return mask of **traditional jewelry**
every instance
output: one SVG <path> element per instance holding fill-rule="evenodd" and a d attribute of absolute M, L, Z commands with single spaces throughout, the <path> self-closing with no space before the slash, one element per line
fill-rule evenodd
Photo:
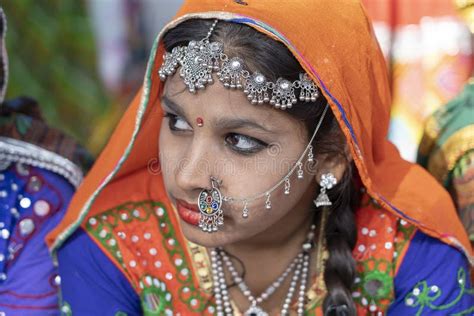
<path fill-rule="evenodd" d="M 211 184 L 212 188 L 210 190 L 204 189 L 200 193 L 198 199 L 198 206 L 200 211 L 200 215 L 199 226 L 203 231 L 208 232 L 214 232 L 218 231 L 218 226 L 222 226 L 224 223 L 223 212 L 221 208 L 222 204 L 222 195 L 219 189 L 219 187 L 222 181 L 216 178 L 211 176 Z"/>
<path fill-rule="evenodd" d="M 238 57 L 230 57 L 224 53 L 224 44 L 219 42 L 210 42 L 209 39 L 213 32 L 218 21 L 215 20 L 205 38 L 198 41 L 190 41 L 187 46 L 178 46 L 173 48 L 171 52 L 165 52 L 162 64 L 158 72 L 160 79 L 164 81 L 179 69 L 179 74 L 190 92 L 194 93 L 199 89 L 204 89 L 206 85 L 213 83 L 212 73 L 215 73 L 225 88 L 241 90 L 246 94 L 249 101 L 253 104 L 259 104 L 268 103 L 279 109 L 285 110 L 297 103 L 298 99 L 302 102 L 315 102 L 319 95 L 318 88 L 306 73 L 299 73 L 299 80 L 291 81 L 279 77 L 276 82 L 268 81 L 266 77 L 258 71 L 251 73 L 246 69 L 244 60 Z"/>
<path fill-rule="evenodd" d="M 310 267 L 311 251 L 314 246 L 314 232 L 316 227 L 313 223 L 301 250 L 284 271 L 264 292 L 256 298 L 252 293 L 233 265 L 233 263 L 221 247 L 211 250 L 211 265 L 213 276 L 217 315 L 233 315 L 232 307 L 225 278 L 224 267 L 229 270 L 232 279 L 250 303 L 250 306 L 244 314 L 247 316 L 253 315 L 258 316 L 269 316 L 259 305 L 273 294 L 284 282 L 293 271 L 293 274 L 288 291 L 281 308 L 281 315 L 289 315 L 292 299 L 298 285 L 297 311 L 298 315 L 304 315 L 304 308 L 306 301 L 306 290 Z M 320 272 L 320 265 L 322 265 L 322 246 L 324 235 L 324 227 L 326 220 L 326 212 L 322 211 L 322 216 L 320 229 L 318 237 L 317 260 L 316 273 Z"/>
<path fill-rule="evenodd" d="M 202 117 L 198 117 L 197 116 L 196 121 L 198 127 L 202 127 L 204 123 L 204 121 Z"/>
<path fill-rule="evenodd" d="M 230 272 L 234 282 L 238 284 L 239 288 L 250 303 L 250 307 L 245 313 L 245 315 L 267 315 L 259 305 L 265 300 L 269 298 L 281 285 L 295 268 L 298 272 L 301 267 L 302 253 L 299 253 L 285 270 L 278 278 L 275 282 L 274 282 L 259 296 L 255 298 L 248 287 L 239 275 L 232 263 L 230 259 L 226 254 L 225 251 L 218 251 L 223 262 Z"/>
<path fill-rule="evenodd" d="M 327 103 L 310 140 L 307 146 L 291 170 L 277 183 L 271 188 L 263 193 L 250 197 L 245 197 L 241 198 L 222 195 L 220 191 L 216 188 L 219 193 L 214 195 L 217 197 L 215 199 L 220 209 L 222 202 L 235 203 L 242 203 L 242 218 L 248 218 L 249 214 L 249 203 L 265 196 L 265 208 L 270 210 L 272 206 L 271 199 L 271 194 L 280 187 L 280 185 L 284 184 L 284 194 L 289 196 L 291 187 L 290 178 L 298 167 L 297 176 L 298 179 L 302 179 L 304 174 L 302 161 L 307 155 L 307 160 L 310 164 L 314 163 L 314 158 L 312 150 L 312 144 L 328 110 L 329 105 Z M 213 225 L 213 217 L 212 208 L 213 196 L 206 190 L 202 190 L 199 196 L 198 201 L 199 208 L 201 212 L 201 218 L 199 226 L 205 231 L 210 232 L 214 232 L 218 230 L 217 225 L 223 225 L 223 218 L 216 223 L 222 222 L 221 224 Z M 211 208 L 210 213 L 208 213 L 209 207 Z"/>
<path fill-rule="evenodd" d="M 318 88 L 306 73 L 299 73 L 299 79 L 292 82 L 283 78 L 278 78 L 276 82 L 269 82 L 264 75 L 256 71 L 251 74 L 245 67 L 245 63 L 240 57 L 230 57 L 224 53 L 224 44 L 219 42 L 210 42 L 209 40 L 219 20 L 215 20 L 204 38 L 199 41 L 190 41 L 187 46 L 178 46 L 173 48 L 171 52 L 166 52 L 163 57 L 163 62 L 158 72 L 161 80 L 165 80 L 179 69 L 179 74 L 190 92 L 194 93 L 199 89 L 203 89 L 214 81 L 212 74 L 215 73 L 225 88 L 243 90 L 252 104 L 258 104 L 269 103 L 275 107 L 283 110 L 291 107 L 297 102 L 297 98 L 302 102 L 315 102 L 320 94 Z M 227 196 L 222 196 L 222 200 L 219 200 L 219 204 L 223 201 L 231 203 L 236 202 L 242 204 L 242 216 L 246 219 L 249 215 L 248 205 L 253 201 L 265 197 L 265 209 L 271 209 L 271 193 L 284 183 L 285 185 L 284 193 L 288 195 L 290 191 L 290 182 L 289 178 L 298 167 L 297 179 L 304 179 L 303 160 L 306 154 L 309 163 L 315 163 L 311 145 L 327 112 L 328 105 L 327 103 L 308 145 L 294 166 L 278 183 L 268 190 L 255 196 L 238 198 Z M 202 227 L 207 231 L 216 231 L 217 226 L 204 220 Z M 203 209 L 207 210 L 208 205 L 203 204 Z M 208 219 L 209 217 L 206 213 L 202 218 Z M 201 192 L 200 197 L 205 193 Z"/>
<path fill-rule="evenodd" d="M 269 210 L 272 206 L 271 199 L 271 194 L 283 184 L 284 186 L 284 194 L 289 196 L 291 186 L 290 179 L 291 175 L 297 170 L 297 179 L 303 179 L 304 170 L 303 167 L 303 159 L 307 156 L 307 161 L 311 164 L 315 163 L 311 145 L 316 136 L 319 129 L 329 108 L 327 103 L 310 140 L 307 146 L 300 156 L 295 164 L 281 180 L 268 190 L 262 193 L 249 197 L 239 197 L 223 196 L 222 198 L 224 202 L 233 203 L 242 203 L 242 215 L 244 218 L 248 218 L 250 210 L 249 209 L 249 205 L 251 202 L 265 197 L 265 208 Z"/>
<path fill-rule="evenodd" d="M 326 173 L 321 176 L 320 185 L 320 192 L 316 199 L 313 201 L 316 207 L 325 206 L 331 206 L 332 204 L 326 192 L 328 190 L 332 188 L 337 184 L 337 180 L 333 174 L 331 173 Z"/>

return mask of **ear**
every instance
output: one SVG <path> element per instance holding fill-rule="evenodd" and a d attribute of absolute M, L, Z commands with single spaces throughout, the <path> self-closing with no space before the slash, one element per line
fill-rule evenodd
<path fill-rule="evenodd" d="M 349 151 L 347 144 L 346 144 L 344 149 L 343 154 L 337 155 L 330 155 L 320 156 L 318 160 L 319 160 L 319 165 L 318 170 L 315 176 L 316 183 L 320 184 L 319 183 L 322 175 L 328 173 L 332 173 L 339 183 L 342 178 L 349 165 L 352 161 L 352 157 Z"/>

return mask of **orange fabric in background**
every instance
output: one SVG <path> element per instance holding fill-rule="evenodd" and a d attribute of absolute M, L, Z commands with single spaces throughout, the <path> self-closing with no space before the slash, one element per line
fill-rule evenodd
<path fill-rule="evenodd" d="M 390 108 L 390 97 L 386 65 L 370 24 L 360 3 L 355 1 L 311 0 L 298 0 L 298 5 L 293 1 L 267 0 L 245 0 L 249 5 L 242 5 L 230 0 L 187 0 L 175 18 L 184 19 L 194 17 L 232 19 L 248 17 L 261 22 L 260 26 L 248 21 L 248 24 L 285 43 L 313 79 L 322 89 L 346 137 L 360 176 L 370 195 L 389 211 L 415 225 L 427 234 L 463 249 L 466 255 L 472 251 L 466 234 L 457 216 L 452 202 L 447 192 L 422 168 L 401 159 L 396 148 L 386 140 Z M 150 79 L 145 80 L 144 87 L 128 109 L 108 144 L 71 202 L 67 215 L 61 223 L 47 238 L 50 247 L 58 247 L 85 216 L 99 213 L 107 208 L 128 201 L 159 200 L 169 204 L 160 174 L 149 171 L 137 182 L 127 182 L 127 177 L 136 171 L 143 171 L 154 163 L 158 153 L 158 133 L 161 122 L 161 111 L 158 98 L 162 85 L 157 74 L 162 58 L 163 51 L 162 46 L 155 55 L 150 57 Z M 124 182 L 127 186 L 126 193 L 121 190 Z M 139 119 L 143 111 L 145 117 Z"/>
<path fill-rule="evenodd" d="M 471 44 L 471 33 L 466 22 L 462 20 L 453 0 L 362 0 L 372 20 L 376 34 L 389 65 L 392 99 L 391 124 L 389 138 L 397 147 L 403 157 L 411 161 L 416 161 L 417 150 L 423 134 L 424 124 L 431 114 L 442 107 L 461 92 L 474 71 L 474 53 Z"/>
<path fill-rule="evenodd" d="M 367 11 L 369 16 L 373 21 L 378 20 L 388 22 L 393 27 L 410 24 L 418 24 L 421 17 L 426 16 L 433 17 L 450 15 L 454 16 L 457 14 L 454 3 L 454 0 L 398 0 L 361 0 Z"/>

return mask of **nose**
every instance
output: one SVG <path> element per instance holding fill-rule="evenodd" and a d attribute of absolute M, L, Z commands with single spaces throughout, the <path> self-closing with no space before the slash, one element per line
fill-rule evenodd
<path fill-rule="evenodd" d="M 185 192 L 198 192 L 204 188 L 211 188 L 211 176 L 213 172 L 213 155 L 211 151 L 211 146 L 202 142 L 193 141 L 190 147 L 183 159 L 178 165 L 175 172 L 175 180 L 178 187 Z"/>

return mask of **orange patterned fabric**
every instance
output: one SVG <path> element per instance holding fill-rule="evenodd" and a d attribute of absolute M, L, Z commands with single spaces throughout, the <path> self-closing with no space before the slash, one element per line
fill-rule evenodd
<path fill-rule="evenodd" d="M 375 315 L 379 312 L 385 312 L 394 298 L 394 286 L 393 282 L 398 270 L 410 243 L 410 240 L 416 231 L 415 226 L 409 224 L 405 221 L 386 211 L 373 199 L 367 195 L 363 195 L 361 206 L 356 213 L 356 221 L 358 229 L 357 243 L 353 251 L 353 255 L 357 264 L 357 277 L 355 281 L 353 293 L 353 298 L 356 303 L 357 311 L 358 315 L 365 315 L 370 312 Z M 373 287 L 378 289 L 376 293 L 368 293 L 366 288 L 370 288 L 371 281 L 379 283 Z M 368 300 L 372 297 L 372 301 Z"/>

